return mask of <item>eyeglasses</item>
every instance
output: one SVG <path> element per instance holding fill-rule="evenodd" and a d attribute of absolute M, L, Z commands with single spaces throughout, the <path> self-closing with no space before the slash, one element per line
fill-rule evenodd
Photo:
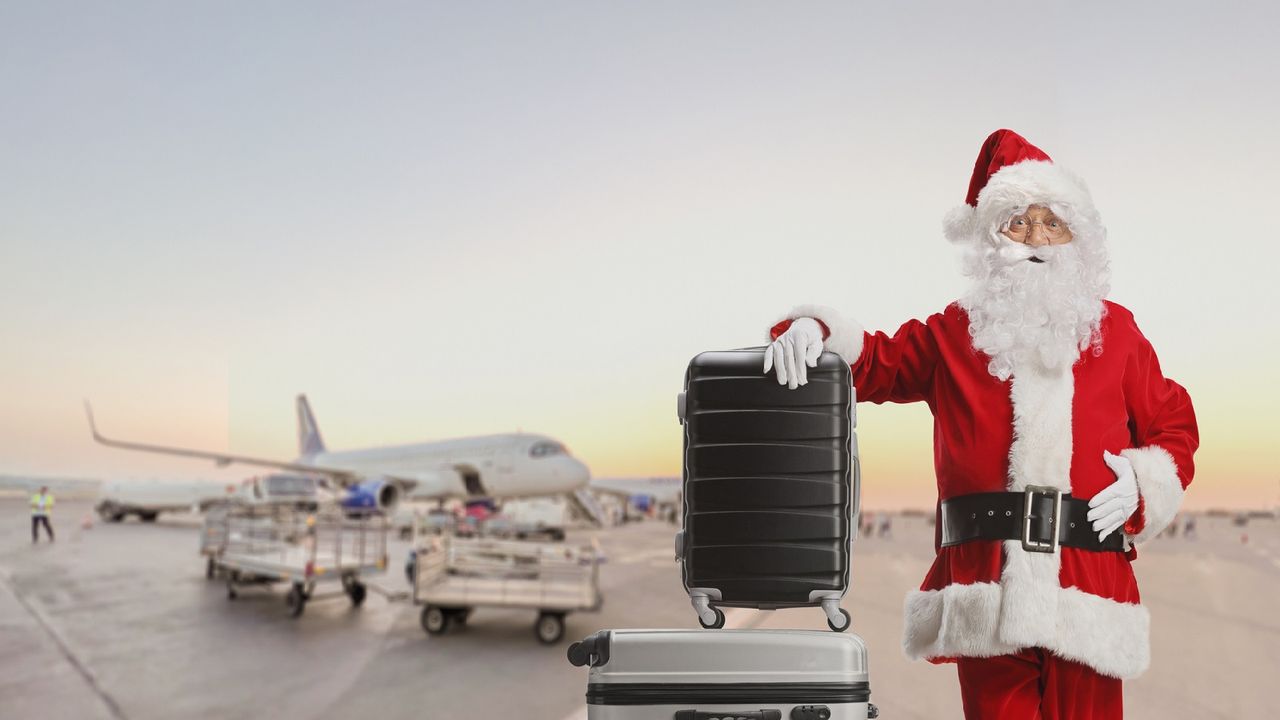
<path fill-rule="evenodd" d="M 1069 231 L 1067 223 L 1054 215 L 1050 215 L 1042 221 L 1034 221 L 1026 214 L 1012 216 L 1002 229 L 1012 239 L 1019 242 L 1026 240 L 1031 234 L 1033 226 L 1039 225 L 1047 239 L 1051 241 L 1062 239 Z"/>

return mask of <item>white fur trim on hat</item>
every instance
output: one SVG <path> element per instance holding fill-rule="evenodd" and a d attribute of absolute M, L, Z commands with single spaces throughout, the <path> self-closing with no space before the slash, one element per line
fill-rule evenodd
<path fill-rule="evenodd" d="M 1124 449 L 1120 454 L 1129 460 L 1134 470 L 1140 494 L 1144 504 L 1144 527 L 1132 540 L 1138 544 L 1155 537 L 1173 521 L 1180 509 L 1184 493 L 1175 462 L 1167 450 L 1157 445 L 1150 445 L 1145 447 Z"/>
<path fill-rule="evenodd" d="M 825 349 L 838 354 L 850 365 L 855 364 L 860 357 L 864 342 L 864 331 L 861 325 L 828 306 L 816 305 L 801 305 L 792 309 L 783 319 L 791 320 L 807 317 L 821 321 L 828 328 L 829 334 L 823 345 Z"/>
<path fill-rule="evenodd" d="M 1011 599 L 1007 589 L 996 583 L 951 584 L 941 590 L 911 591 L 905 599 L 903 649 L 908 658 L 913 660 L 956 657 L 988 657 L 1013 653 L 1024 647 L 1043 647 L 1062 657 L 1087 665 L 1104 675 L 1125 679 L 1137 677 L 1147 670 L 1150 661 L 1149 640 L 1150 617 L 1147 609 L 1140 604 L 1119 602 L 1081 591 L 1075 587 L 1047 589 L 1054 612 L 1036 619 L 1036 628 L 1024 628 L 1009 620 L 1006 608 Z M 1009 640 L 1009 635 L 1042 635 L 1034 645 Z"/>
<path fill-rule="evenodd" d="M 1002 168 L 993 174 L 978 195 L 976 207 L 964 205 L 951 209 L 944 218 L 944 237 L 955 243 L 995 242 L 1000 228 L 1014 211 L 1034 205 L 1048 206 L 1066 220 L 1076 241 L 1103 242 L 1105 231 L 1086 185 L 1078 176 L 1054 162 L 1038 160 L 1025 160 Z"/>

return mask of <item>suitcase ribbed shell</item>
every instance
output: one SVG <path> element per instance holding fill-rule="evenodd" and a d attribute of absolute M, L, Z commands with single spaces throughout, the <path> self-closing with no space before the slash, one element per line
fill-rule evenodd
<path fill-rule="evenodd" d="M 713 606 L 782 607 L 816 604 L 815 595 L 843 595 L 849 584 L 849 551 L 857 498 L 853 403 L 849 366 L 835 353 L 823 353 L 816 367 L 808 370 L 808 384 L 792 390 L 762 373 L 763 349 L 705 352 L 692 359 L 687 372 L 683 408 L 684 432 L 684 495 L 683 578 L 686 590 L 713 590 Z"/>

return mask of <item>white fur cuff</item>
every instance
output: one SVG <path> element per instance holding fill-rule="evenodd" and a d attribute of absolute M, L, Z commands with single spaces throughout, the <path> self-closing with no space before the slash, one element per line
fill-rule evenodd
<path fill-rule="evenodd" d="M 792 320 L 804 317 L 809 317 L 820 321 L 825 325 L 830 333 L 824 344 L 825 349 L 836 353 L 852 366 L 860 357 L 864 342 L 864 330 L 858 323 L 845 317 L 837 311 L 827 306 L 815 305 L 802 305 L 794 308 L 783 318 Z"/>
<path fill-rule="evenodd" d="M 1144 527 L 1132 540 L 1136 543 L 1140 543 L 1156 536 L 1173 521 L 1180 509 L 1184 492 L 1174 460 L 1167 450 L 1157 445 L 1151 445 L 1146 447 L 1125 449 L 1120 454 L 1129 460 L 1133 468 L 1144 505 Z"/>
<path fill-rule="evenodd" d="M 1089 666 L 1105 676 L 1127 679 L 1141 675 L 1149 666 L 1149 635 L 1150 617 L 1146 608 L 1139 604 L 1118 602 L 1071 588 L 1054 587 L 1050 592 L 1053 607 L 1035 619 L 1036 627 L 1033 634 L 1043 636 L 1036 646 L 1044 647 L 1057 655 Z M 903 647 L 909 659 L 964 657 L 987 657 L 1014 653 L 1023 645 L 1005 640 L 1002 636 L 1022 634 L 1008 625 L 1018 623 L 1009 616 L 1007 604 L 1019 602 L 1004 593 L 998 583 L 951 584 L 941 590 L 913 591 L 906 596 Z"/>

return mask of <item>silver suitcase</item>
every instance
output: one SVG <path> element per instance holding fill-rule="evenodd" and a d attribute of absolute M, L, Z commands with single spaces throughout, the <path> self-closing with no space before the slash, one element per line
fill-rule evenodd
<path fill-rule="evenodd" d="M 568 648 L 569 661 L 576 666 L 589 666 L 587 698 L 589 720 L 864 720 L 878 715 L 870 700 L 865 643 L 856 634 L 793 630 L 729 630 L 712 633 L 696 630 L 603 630 Z"/>

